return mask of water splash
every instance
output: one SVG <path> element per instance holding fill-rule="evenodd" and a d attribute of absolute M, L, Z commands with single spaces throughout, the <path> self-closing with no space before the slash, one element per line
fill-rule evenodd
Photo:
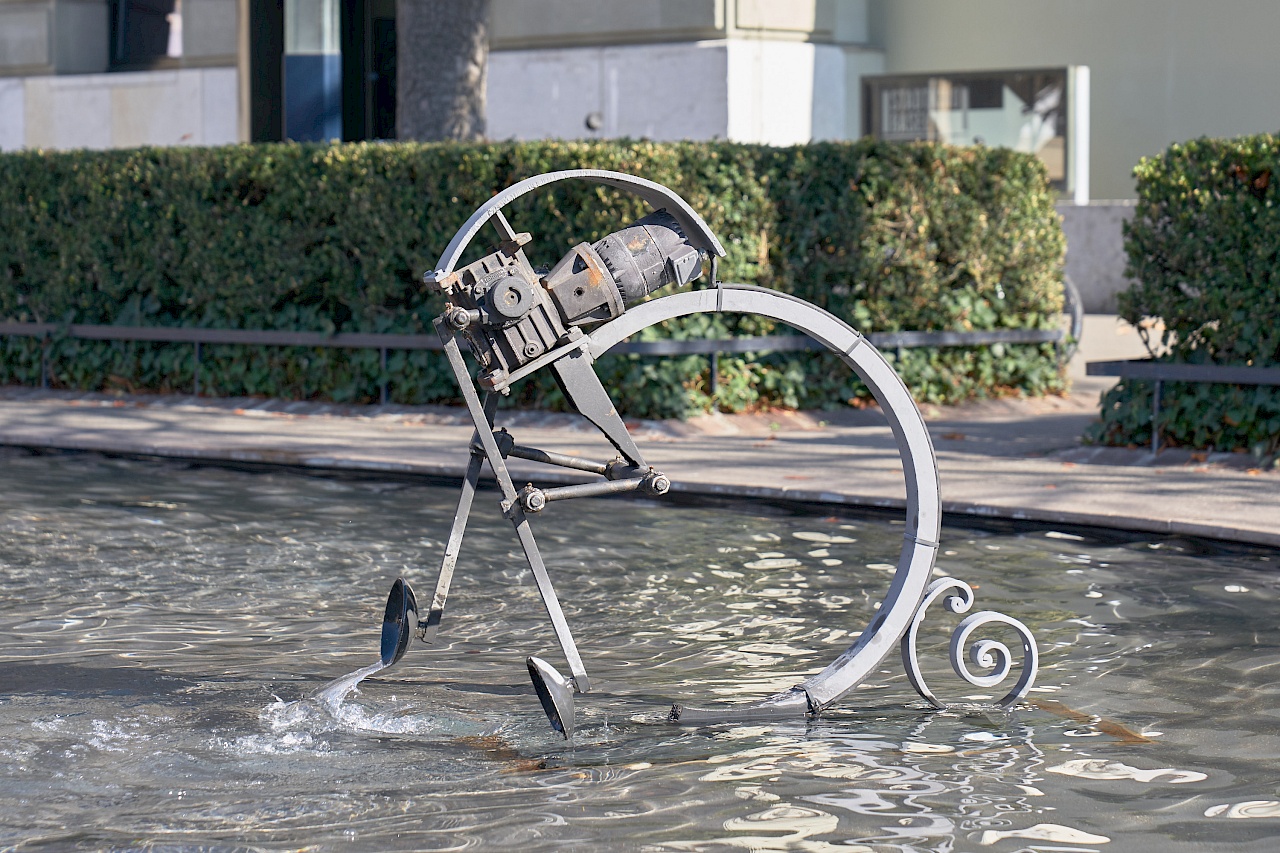
<path fill-rule="evenodd" d="M 380 660 L 374 663 L 331 681 L 311 696 L 309 701 L 323 703 L 332 714 L 337 715 L 344 699 L 366 678 L 386 668 L 386 664 Z"/>
<path fill-rule="evenodd" d="M 335 731 L 359 733 L 462 736 L 477 736 L 491 733 L 495 726 L 481 716 L 453 715 L 434 710 L 430 713 L 415 713 L 412 705 L 400 705 L 393 707 L 370 707 L 348 700 L 362 681 L 388 667 L 381 660 L 331 681 L 305 698 L 290 703 L 279 699 L 262 710 L 259 716 L 274 732 L 288 734 L 299 732 L 313 734 Z"/>

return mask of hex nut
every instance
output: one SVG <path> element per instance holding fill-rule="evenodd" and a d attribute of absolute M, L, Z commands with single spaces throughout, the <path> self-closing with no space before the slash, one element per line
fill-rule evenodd
<path fill-rule="evenodd" d="M 446 319 L 449 325 L 453 328 L 459 331 L 464 330 L 470 323 L 471 319 L 467 310 L 461 307 L 457 307 L 449 312 Z"/>

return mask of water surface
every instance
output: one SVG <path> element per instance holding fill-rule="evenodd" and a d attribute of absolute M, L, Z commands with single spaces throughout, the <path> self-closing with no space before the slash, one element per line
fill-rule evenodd
<path fill-rule="evenodd" d="M 401 665 L 364 681 L 337 702 L 309 699 L 331 679 L 376 662 L 383 601 L 396 575 L 406 575 L 426 600 L 456 500 L 453 488 L 62 455 L 40 456 L 5 450 L 0 498 L 0 849 L 298 850 L 552 850 L 1133 851 L 1272 850 L 1280 833 L 1280 609 L 1274 552 L 1072 531 L 945 528 L 939 569 L 975 584 L 978 609 L 998 609 L 1027 623 L 1039 639 L 1043 669 L 1029 703 L 1008 714 L 982 708 L 992 694 L 957 681 L 945 667 L 945 643 L 958 618 L 935 608 L 923 639 L 933 688 L 965 709 L 933 713 L 915 696 L 892 655 L 875 676 L 821 720 L 681 729 L 652 722 L 670 702 L 742 701 L 764 696 L 818 670 L 866 624 L 888 586 L 902 529 L 886 517 L 805 515 L 757 506 L 689 508 L 615 499 L 552 506 L 534 525 L 598 694 L 580 699 L 577 736 L 567 745 L 548 728 L 524 671 L 528 653 L 562 664 L 533 582 L 492 493 L 481 494 L 437 645 L 414 644 Z"/>

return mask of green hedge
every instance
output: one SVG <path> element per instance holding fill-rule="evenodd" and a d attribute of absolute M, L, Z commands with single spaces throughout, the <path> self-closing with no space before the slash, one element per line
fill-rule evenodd
<path fill-rule="evenodd" d="M 1159 341 L 1148 342 L 1153 349 L 1167 348 L 1163 361 L 1205 364 L 1280 366 L 1280 156 L 1280 137 L 1266 134 L 1232 139 L 1202 139 L 1172 146 L 1159 157 L 1142 159 L 1135 171 L 1139 198 L 1134 217 L 1124 230 L 1132 288 L 1119 296 L 1121 316 L 1135 325 L 1156 318 L 1165 328 Z M 1261 457 L 1280 451 L 1280 388 L 1198 383 L 1163 383 L 1158 431 L 1164 444 L 1223 450 L 1249 450 Z M 1118 445 L 1150 443 L 1152 383 L 1124 381 L 1103 397 L 1101 421 L 1089 435 L 1095 441 Z"/>
<path fill-rule="evenodd" d="M 0 318 L 128 325 L 424 333 L 440 308 L 419 282 L 464 219 L 494 192 L 528 176 L 565 168 L 605 168 L 635 174 L 671 186 L 702 214 L 727 248 L 721 278 L 782 289 L 826 307 L 864 331 L 1051 328 L 1060 310 L 1063 240 L 1044 171 L 1035 158 L 1003 150 L 868 142 L 777 148 L 721 143 L 579 143 L 273 145 L 0 154 Z M 829 357 L 776 355 L 720 359 L 720 392 L 709 398 L 707 358 L 608 357 L 599 367 L 632 416 L 676 416 L 711 408 L 838 405 L 867 394 Z M 408 403 L 456 401 L 457 392 L 438 354 L 392 352 L 384 378 L 372 350 L 204 347 L 201 376 L 204 393 L 369 401 L 385 377 L 395 400 Z M 919 399 L 937 402 L 1008 393 L 1039 394 L 1061 390 L 1063 381 L 1050 345 L 904 351 L 897 367 Z M 642 214 L 643 204 L 627 194 L 580 182 L 565 182 L 518 200 L 507 212 L 518 229 L 533 232 L 532 261 L 550 265 L 577 241 L 597 239 Z M 191 388 L 192 347 L 61 340 L 53 345 L 53 384 L 59 387 L 170 391 Z M 769 333 L 765 320 L 692 317 L 648 332 L 649 337 Z M 0 340 L 0 383 L 38 382 L 37 343 L 12 337 Z M 550 382 L 530 380 L 513 395 L 515 403 L 556 407 L 560 396 Z"/>

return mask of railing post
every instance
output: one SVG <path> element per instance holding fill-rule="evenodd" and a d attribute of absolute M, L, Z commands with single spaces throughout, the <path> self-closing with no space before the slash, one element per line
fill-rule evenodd
<path fill-rule="evenodd" d="M 387 356 L 387 349 L 383 347 L 379 349 L 380 355 L 380 404 L 386 406 L 388 393 L 386 372 Z"/>
<path fill-rule="evenodd" d="M 716 395 L 718 390 L 718 353 L 713 351 L 710 355 L 710 368 L 709 387 L 710 395 L 713 399 Z"/>
<path fill-rule="evenodd" d="M 46 390 L 49 386 L 48 365 L 48 356 L 50 344 L 50 337 L 47 332 L 41 339 L 41 361 L 40 365 L 41 381 L 41 388 Z"/>
<path fill-rule="evenodd" d="M 1158 454 L 1159 446 L 1159 429 L 1158 422 L 1160 410 L 1160 403 L 1162 388 L 1162 382 L 1159 378 L 1154 381 L 1151 424 L 1152 434 L 1152 451 L 1153 455 Z"/>
<path fill-rule="evenodd" d="M 193 368 L 194 390 L 194 396 L 199 396 L 200 392 L 200 375 L 201 353 L 201 342 L 196 341 L 194 345 L 194 364 Z"/>

